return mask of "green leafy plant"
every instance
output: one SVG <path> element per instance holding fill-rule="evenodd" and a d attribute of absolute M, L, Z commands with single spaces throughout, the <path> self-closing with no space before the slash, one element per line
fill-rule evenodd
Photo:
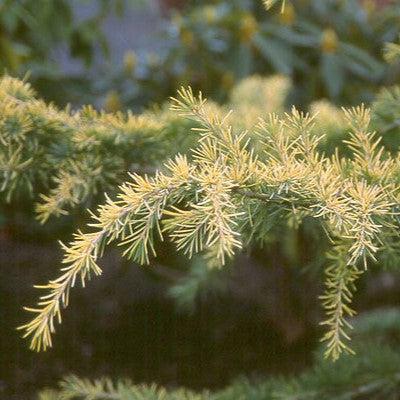
<path fill-rule="evenodd" d="M 139 0 L 122 1 L 118 0 L 109 1 L 93 0 L 85 2 L 79 1 L 56 0 L 52 1 L 42 0 L 22 0 L 18 1 L 2 0 L 0 6 L 0 74 L 6 72 L 22 77 L 28 74 L 33 85 L 41 96 L 63 106 L 70 102 L 77 104 L 92 101 L 93 97 L 88 94 L 95 87 L 93 79 L 89 77 L 88 71 L 94 64 L 94 55 L 101 56 L 106 60 L 109 56 L 109 50 L 108 41 L 103 31 L 104 20 L 111 15 L 121 15 L 134 4 L 140 3 Z M 56 59 L 61 48 L 71 57 L 78 67 L 74 71 L 66 72 L 62 61 Z M 89 4 L 91 12 L 85 16 L 85 9 Z"/>
<path fill-rule="evenodd" d="M 226 1 L 215 1 L 190 4 L 179 13 L 173 14 L 170 25 L 165 35 L 168 39 L 167 50 L 158 54 L 143 55 L 128 53 L 122 66 L 113 73 L 106 73 L 107 79 L 101 87 L 119 96 L 120 105 L 138 108 L 151 101 L 163 101 L 167 96 L 172 95 L 181 84 L 187 84 L 218 101 L 226 101 L 227 95 L 236 82 L 249 75 L 278 73 L 290 76 L 293 84 L 290 96 L 290 104 L 298 104 L 303 107 L 320 98 L 326 98 L 341 105 L 372 101 L 376 88 L 382 84 L 391 71 L 393 83 L 396 78 L 396 69 L 385 64 L 382 55 L 382 47 L 389 41 L 395 41 L 399 31 L 400 9 L 397 3 L 377 9 L 357 0 L 323 2 L 316 0 L 286 2 L 283 12 L 266 12 L 259 0 L 248 1 L 244 0 Z M 275 3 L 266 1 L 268 6 Z"/>
<path fill-rule="evenodd" d="M 320 2 L 315 0 L 282 2 L 281 13 L 267 12 L 259 0 L 214 1 L 205 4 L 189 3 L 180 14 L 173 15 L 163 36 L 166 49 L 158 54 L 127 52 L 120 66 L 99 70 L 92 79 L 85 72 L 73 75 L 64 75 L 57 66 L 51 51 L 61 45 L 67 48 L 72 56 L 80 60 L 87 66 L 92 65 L 94 50 L 100 46 L 104 57 L 108 57 L 108 45 L 102 31 L 102 23 L 109 14 L 115 11 L 122 13 L 131 6 L 132 0 L 124 6 L 119 0 L 110 2 L 96 1 L 97 13 L 81 21 L 74 17 L 72 5 L 64 0 L 53 2 L 25 0 L 21 2 L 4 1 L 2 5 L 1 40 L 2 68 L 21 77 L 29 73 L 34 87 L 42 96 L 59 104 L 89 102 L 103 105 L 110 111 L 127 108 L 142 110 L 145 105 L 164 102 L 183 83 L 189 84 L 215 99 L 225 101 L 230 90 L 236 82 L 251 74 L 281 73 L 289 75 L 293 81 L 291 103 L 306 104 L 318 98 L 326 97 L 340 104 L 371 100 L 375 89 L 381 84 L 387 68 L 382 61 L 381 49 L 386 42 L 395 42 L 399 29 L 399 8 L 397 3 L 381 9 L 374 9 L 357 0 Z M 390 43 L 385 54 L 389 57 L 396 49 L 396 43 Z M 266 1 L 267 7 L 278 2 Z M 394 78 L 396 69 L 392 67 Z"/>

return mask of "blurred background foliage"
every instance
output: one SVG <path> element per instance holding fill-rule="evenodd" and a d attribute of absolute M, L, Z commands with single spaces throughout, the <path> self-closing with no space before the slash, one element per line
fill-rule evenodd
<path fill-rule="evenodd" d="M 63 0 L 22 0 L 18 1 L 8 0 L 1 0 L 0 5 L 0 68 L 4 71 L 22 76 L 28 73 L 45 96 L 50 91 L 58 92 L 63 90 L 63 85 L 68 86 L 68 91 L 72 90 L 75 85 L 80 87 L 81 81 L 62 76 L 54 57 L 54 51 L 56 47 L 62 45 L 66 46 L 72 57 L 80 58 L 86 67 L 92 63 L 95 46 L 99 47 L 103 53 L 107 56 L 107 41 L 101 30 L 101 23 L 110 10 L 110 5 L 119 3 L 117 2 L 98 1 L 98 10 L 92 17 L 79 21 L 75 16 L 70 2 Z M 63 97 L 58 94 L 54 93 L 55 99 L 62 101 Z"/>
<path fill-rule="evenodd" d="M 352 104 L 371 101 L 377 87 L 395 82 L 399 75 L 398 62 L 391 65 L 384 64 L 382 50 L 386 42 L 395 42 L 398 36 L 400 21 L 400 5 L 397 1 L 385 3 L 371 0 L 295 0 L 287 3 L 283 13 L 266 12 L 261 2 L 256 0 L 160 1 L 164 11 L 164 21 L 160 29 L 148 30 L 160 41 L 156 49 L 140 53 L 127 49 L 123 59 L 110 59 L 109 44 L 102 28 L 110 14 L 119 15 L 123 22 L 123 15 L 133 8 L 155 6 L 153 2 L 141 0 L 115 1 L 93 0 L 82 2 L 90 5 L 90 12 L 82 13 L 81 1 L 43 0 L 1 1 L 0 28 L 1 68 L 20 76 L 29 72 L 35 87 L 44 99 L 55 100 L 58 104 L 91 102 L 113 111 L 122 108 L 141 109 L 149 104 L 161 102 L 174 93 L 179 85 L 189 83 L 196 89 L 200 89 L 210 98 L 223 102 L 236 81 L 253 74 L 281 73 L 292 77 L 293 86 L 288 102 L 302 107 L 319 98 L 327 98 L 338 104 Z M 82 63 L 80 70 L 66 76 L 57 64 L 56 48 L 64 47 L 70 57 L 79 59 Z"/>
<path fill-rule="evenodd" d="M 201 89 L 207 96 L 220 101 L 226 100 L 226 94 L 236 81 L 252 74 L 281 73 L 292 77 L 293 89 L 288 100 L 290 104 L 303 106 L 318 98 L 328 98 L 338 104 L 351 104 L 371 101 L 378 86 L 395 82 L 399 75 L 398 65 L 387 66 L 383 61 L 382 50 L 385 43 L 396 40 L 400 22 L 400 5 L 395 3 L 382 8 L 378 2 L 352 0 L 346 1 L 330 0 L 322 2 L 317 0 L 296 0 L 287 4 L 283 13 L 266 13 L 260 1 L 250 0 L 218 1 L 189 1 L 179 10 L 173 10 L 165 34 L 165 46 L 167 50 L 158 54 L 148 54 L 144 60 L 138 59 L 134 53 L 127 53 L 123 65 L 105 86 L 113 90 L 105 103 L 113 109 L 116 103 L 115 98 L 118 94 L 121 105 L 126 104 L 130 107 L 140 107 L 144 102 L 159 101 L 169 95 L 181 84 L 189 83 L 197 89 Z"/>
<path fill-rule="evenodd" d="M 111 252 L 106 261 L 106 279 L 78 296 L 57 337 L 54 351 L 39 355 L 31 354 L 13 331 L 21 322 L 21 305 L 30 303 L 34 295 L 31 285 L 53 276 L 61 254 L 53 239 L 68 240 L 72 231 L 87 220 L 86 209 L 126 178 L 127 171 L 151 172 L 162 159 L 187 148 L 196 138 L 187 134 L 192 123 L 172 118 L 164 102 L 184 83 L 201 90 L 220 114 L 235 108 L 234 125 L 250 129 L 260 115 L 270 112 L 284 113 L 291 104 L 318 114 L 315 128 L 327 133 L 320 149 L 331 154 L 347 134 L 341 123 L 340 105 L 355 105 L 363 101 L 372 104 L 373 124 L 388 151 L 398 151 L 400 140 L 400 88 L 391 86 L 399 83 L 400 67 L 397 51 L 400 27 L 400 5 L 398 1 L 348 0 L 288 0 L 283 14 L 278 7 L 267 13 L 259 0 L 159 1 L 160 24 L 150 28 L 159 46 L 142 51 L 126 48 L 123 57 L 115 58 L 113 44 L 104 28 L 111 15 L 123 24 L 130 9 L 147 8 L 147 1 L 0 0 L 0 69 L 14 76 L 28 77 L 39 97 L 57 104 L 54 108 L 30 95 L 14 102 L 20 117 L 31 119 L 27 133 L 11 136 L 20 145 L 20 165 L 27 167 L 21 183 L 16 182 L 10 195 L 4 177 L 8 167 L 0 166 L 3 174 L 0 215 L 0 303 L 4 318 L 0 334 L 0 392 L 9 399 L 30 398 L 38 387 L 49 386 L 69 372 L 95 378 L 104 375 L 132 377 L 133 381 L 188 386 L 198 389 L 221 387 L 240 374 L 261 375 L 295 373 L 311 365 L 320 311 L 314 299 L 321 293 L 320 266 L 328 244 L 312 219 L 297 227 L 296 219 L 265 232 L 264 247 L 254 246 L 224 270 L 210 270 L 199 258 L 190 262 L 174 253 L 166 243 L 157 262 L 151 269 L 137 269 Z M 357 347 L 361 358 L 340 360 L 340 368 L 317 359 L 315 369 L 296 380 L 279 384 L 285 399 L 304 390 L 303 399 L 310 399 L 310 387 L 317 398 L 329 398 L 333 386 L 346 388 L 337 398 L 364 398 L 348 389 L 354 381 L 364 388 L 372 367 L 381 379 L 369 398 L 389 399 L 398 392 L 398 371 L 390 368 L 398 361 L 396 323 L 390 324 L 389 334 L 380 334 L 382 314 L 374 314 L 375 334 L 365 333 Z M 393 271 L 393 252 L 387 251 L 387 272 L 374 271 L 361 283 L 357 309 L 366 310 L 380 306 L 399 306 L 400 279 Z M 87 184 L 84 191 L 75 190 L 68 216 L 51 217 L 45 226 L 37 223 L 35 204 L 41 201 L 40 194 L 53 195 L 66 179 Z M 275 380 L 259 386 L 240 381 L 211 399 L 266 398 L 277 388 Z M 93 124 L 95 110 L 79 108 L 85 102 L 112 112 L 130 109 L 136 112 L 147 108 L 145 127 L 127 123 L 126 114 L 107 116 Z M 9 107 L 4 101 L 0 106 L 3 132 Z M 79 68 L 66 71 L 64 58 L 77 60 Z M 164 139 L 154 147 L 150 137 L 160 131 Z M 390 64 L 384 62 L 384 46 L 390 42 Z M 40 399 L 52 399 L 59 395 L 49 389 Z M 96 157 L 85 158 L 86 149 L 95 149 Z M 398 315 L 391 313 L 386 321 L 398 321 Z M 75 156 L 74 164 L 65 163 L 70 154 Z M 70 102 L 76 112 L 63 108 Z M 41 119 L 32 118 L 33 113 L 40 113 Z M 90 13 L 79 12 L 89 5 Z M 33 164 L 22 164 L 33 157 Z"/>
<path fill-rule="evenodd" d="M 387 68 L 382 62 L 382 47 L 385 42 L 394 40 L 399 28 L 399 4 L 379 10 L 374 2 L 344 1 L 299 1 L 289 2 L 282 13 L 277 12 L 266 14 L 260 2 L 243 0 L 234 1 L 194 2 L 193 6 L 185 8 L 183 13 L 175 13 L 172 18 L 171 35 L 175 35 L 177 44 L 161 63 L 171 65 L 171 72 L 179 71 L 177 81 L 190 82 L 216 99 L 224 99 L 224 92 L 236 81 L 250 74 L 278 72 L 291 76 L 294 84 L 289 104 L 306 104 L 317 98 L 326 97 L 341 104 L 365 101 L 372 98 L 372 91 L 387 78 Z"/>

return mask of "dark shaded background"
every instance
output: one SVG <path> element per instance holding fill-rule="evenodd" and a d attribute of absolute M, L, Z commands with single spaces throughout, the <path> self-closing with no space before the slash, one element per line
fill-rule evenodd
<path fill-rule="evenodd" d="M 51 241 L 38 243 L 26 233 L 2 232 L 0 260 L 2 278 L 0 284 L 2 319 L 0 327 L 0 394 L 9 400 L 34 398 L 34 394 L 40 387 L 51 386 L 68 372 L 94 378 L 102 376 L 127 377 L 138 383 L 155 382 L 172 387 L 182 385 L 193 388 L 218 388 L 226 385 L 240 374 L 256 379 L 278 373 L 295 373 L 308 366 L 321 333 L 318 327 L 321 311 L 317 299 L 322 290 L 319 280 L 283 263 L 285 259 L 277 250 L 261 251 L 240 255 L 224 276 L 227 285 L 224 291 L 201 295 L 191 313 L 180 313 L 167 291 L 170 284 L 180 277 L 180 271 L 170 265 L 154 264 L 148 267 L 140 267 L 123 260 L 117 250 L 109 250 L 101 263 L 104 268 L 104 276 L 89 283 L 87 289 L 74 289 L 70 308 L 64 313 L 62 325 L 57 327 L 53 348 L 44 353 L 35 353 L 28 350 L 28 343 L 20 338 L 14 329 L 28 317 L 21 309 L 21 305 L 34 303 L 37 293 L 32 288 L 32 283 L 41 283 L 54 276 L 61 258 L 60 248 Z M 355 307 L 360 311 L 386 305 L 398 305 L 400 300 L 400 278 L 388 273 L 372 273 L 363 283 Z M 167 246 L 160 255 L 160 259 L 179 261 L 171 257 Z"/>

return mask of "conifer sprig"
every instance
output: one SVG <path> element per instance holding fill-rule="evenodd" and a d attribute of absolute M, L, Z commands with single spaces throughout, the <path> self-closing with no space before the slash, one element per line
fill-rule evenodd
<path fill-rule="evenodd" d="M 326 276 L 326 292 L 320 298 L 326 311 L 326 319 L 320 324 L 329 328 L 321 340 L 327 343 L 327 349 L 325 353 L 325 357 L 331 357 L 334 361 L 338 359 L 342 352 L 354 354 L 353 350 L 349 347 L 347 343 L 350 339 L 348 332 L 352 327 L 348 321 L 348 318 L 352 317 L 357 313 L 350 307 L 355 289 L 355 282 L 362 273 L 356 266 L 348 265 L 347 260 L 348 249 L 345 244 L 337 245 L 327 256 L 330 263 L 325 272 Z"/>

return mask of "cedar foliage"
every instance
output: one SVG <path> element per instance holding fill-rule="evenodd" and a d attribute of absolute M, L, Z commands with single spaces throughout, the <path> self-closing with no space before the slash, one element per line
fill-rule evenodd
<path fill-rule="evenodd" d="M 323 102 L 313 105 L 322 115 L 316 116 L 292 108 L 291 112 L 265 115 L 257 122 L 250 123 L 235 115 L 215 105 L 206 103 L 201 94 L 195 95 L 190 88 L 182 88 L 170 108 L 178 121 L 191 120 L 183 131 L 187 136 L 190 125 L 197 139 L 192 142 L 192 150 L 171 157 L 153 174 L 130 173 L 129 179 L 92 214 L 92 223 L 83 231 L 78 231 L 69 245 L 63 244 L 65 265 L 59 277 L 38 288 L 45 291 L 36 307 L 26 309 L 34 314 L 33 319 L 19 328 L 31 339 L 31 349 L 44 350 L 51 346 L 56 322 L 61 322 L 61 311 L 68 305 L 70 292 L 78 279 L 83 287 L 91 276 L 102 274 L 98 263 L 107 245 L 113 242 L 123 247 L 125 256 L 140 264 L 149 264 L 156 253 L 157 241 L 168 240 L 189 257 L 201 252 L 211 268 L 224 266 L 234 254 L 256 241 L 263 241 L 271 226 L 292 223 L 295 219 L 297 225 L 309 217 L 318 222 L 332 244 L 326 260 L 326 292 L 320 297 L 327 315 L 323 322 L 326 332 L 322 340 L 326 342 L 325 356 L 337 360 L 342 353 L 352 353 L 349 343 L 350 319 L 355 313 L 351 305 L 357 281 L 371 263 L 381 260 L 388 262 L 398 259 L 399 154 L 385 149 L 380 143 L 383 138 L 371 129 L 371 111 L 363 105 L 343 111 Z M 59 171 L 60 163 L 54 164 L 53 153 L 47 154 L 61 139 L 80 150 L 76 156 L 74 147 L 63 160 L 62 166 L 70 165 L 72 157 L 84 179 L 80 162 L 99 148 L 108 153 L 110 144 L 128 152 L 129 148 L 143 152 L 143 137 L 165 149 L 164 137 L 154 125 L 154 118 L 99 114 L 87 108 L 77 113 L 56 111 L 37 100 L 26 101 L 31 95 L 26 84 L 6 78 L 8 100 L 19 119 L 31 114 L 18 110 L 40 110 L 41 119 L 34 117 L 36 111 L 31 111 L 32 121 L 44 121 L 62 129 L 54 132 L 30 124 L 20 124 L 15 136 L 3 127 L 2 156 L 13 168 L 2 168 L 7 179 L 3 189 L 9 197 L 24 183 L 32 189 L 34 180 L 50 176 L 43 171 Z M 60 179 L 38 207 L 40 220 L 45 221 L 50 214 L 62 214 L 66 211 L 60 205 L 75 205 L 91 195 L 73 197 L 74 190 L 59 190 L 66 179 Z M 111 170 L 105 162 L 99 175 L 101 191 L 109 188 L 107 174 L 111 171 L 115 181 L 122 166 Z M 383 100 L 393 113 L 389 118 L 398 118 L 395 89 L 382 95 Z M 337 136 L 339 132 L 345 139 L 341 147 L 331 152 L 329 135 Z M 372 123 L 379 128 L 380 114 L 373 112 Z M 39 140 L 53 141 L 50 146 L 37 145 Z M 87 179 L 81 188 L 92 184 L 93 178 Z M 14 154 L 29 154 L 28 160 Z M 67 169 L 67 173 L 73 175 L 75 168 Z M 373 108 L 380 110 L 379 101 Z"/>
<path fill-rule="evenodd" d="M 1 193 L 2 200 L 10 202 L 28 196 L 38 199 L 36 209 L 38 218 L 43 224 L 52 215 L 58 216 L 67 214 L 70 209 L 79 204 L 89 204 L 98 191 L 108 190 L 127 177 L 127 171 L 154 167 L 160 158 L 164 157 L 172 151 L 173 136 L 180 130 L 175 128 L 176 119 L 169 111 L 150 112 L 137 116 L 130 113 L 109 114 L 97 111 L 88 106 L 74 112 L 68 107 L 63 110 L 36 98 L 34 92 L 28 83 L 5 76 L 0 81 L 0 127 L 1 131 L 0 148 Z"/>

